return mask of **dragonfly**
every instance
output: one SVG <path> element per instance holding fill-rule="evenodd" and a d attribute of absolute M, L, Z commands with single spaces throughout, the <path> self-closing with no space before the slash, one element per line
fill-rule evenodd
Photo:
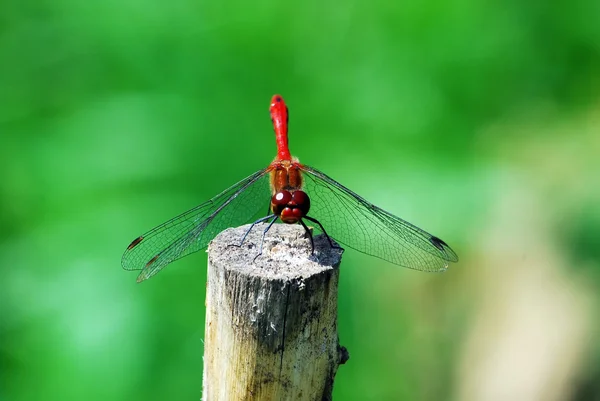
<path fill-rule="evenodd" d="M 280 95 L 273 95 L 270 105 L 270 114 L 274 129 L 278 155 L 269 165 L 236 183 L 211 199 L 171 219 L 136 238 L 129 244 L 122 257 L 122 267 L 126 270 L 141 270 L 136 281 L 141 282 L 155 275 L 171 262 L 205 248 L 216 235 L 227 228 L 254 222 L 240 243 L 257 223 L 268 222 L 262 238 L 276 221 L 288 224 L 302 224 L 312 241 L 312 234 L 304 220 L 316 224 L 334 247 L 331 237 L 343 245 L 401 266 L 421 271 L 436 272 L 445 271 L 450 263 L 458 261 L 458 256 L 445 241 L 376 206 L 317 169 L 301 163 L 290 154 L 288 142 L 289 111 L 284 100 Z M 266 207 L 269 214 L 257 220 L 253 219 Z"/>

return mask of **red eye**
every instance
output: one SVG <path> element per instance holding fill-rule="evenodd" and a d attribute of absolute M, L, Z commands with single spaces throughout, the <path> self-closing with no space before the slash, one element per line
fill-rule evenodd
<path fill-rule="evenodd" d="M 307 194 L 302 191 L 298 190 L 293 192 L 291 201 L 296 207 L 298 209 L 302 212 L 302 217 L 308 214 L 310 207 L 310 200 Z"/>
<path fill-rule="evenodd" d="M 292 199 L 292 195 L 289 191 L 283 190 L 278 192 L 272 196 L 271 201 L 271 206 L 273 213 L 280 216 L 285 207 L 289 204 Z"/>
<path fill-rule="evenodd" d="M 277 193 L 272 196 L 271 203 L 274 205 L 286 205 L 293 199 L 293 195 L 288 191 L 284 190 Z"/>

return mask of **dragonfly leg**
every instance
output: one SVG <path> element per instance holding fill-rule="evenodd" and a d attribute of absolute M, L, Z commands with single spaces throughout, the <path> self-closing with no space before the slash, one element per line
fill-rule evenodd
<path fill-rule="evenodd" d="M 274 217 L 276 218 L 277 216 L 273 214 L 272 214 L 265 217 L 259 219 L 252 223 L 251 225 L 245 233 L 241 240 L 239 244 L 231 244 L 229 245 L 234 246 L 241 247 L 243 244 L 248 235 L 254 227 L 257 224 Z"/>
<path fill-rule="evenodd" d="M 318 225 L 326 237 L 330 244 L 331 248 L 338 249 L 343 249 L 342 247 L 335 245 L 320 222 L 318 220 L 308 216 L 304 216 L 303 218 L 308 220 Z"/>
<path fill-rule="evenodd" d="M 300 223 L 304 228 L 310 239 L 311 243 L 311 254 L 314 254 L 314 241 L 312 233 L 302 219 L 299 220 Z"/>
<path fill-rule="evenodd" d="M 271 215 L 264 218 L 260 220 L 266 220 L 266 219 L 271 217 L 273 218 L 271 222 L 268 225 L 263 232 L 263 234 L 261 240 L 258 254 L 255 256 L 254 260 L 260 256 L 261 255 L 262 255 L 263 246 L 265 239 L 266 234 L 275 222 L 279 216 L 277 215 Z"/>

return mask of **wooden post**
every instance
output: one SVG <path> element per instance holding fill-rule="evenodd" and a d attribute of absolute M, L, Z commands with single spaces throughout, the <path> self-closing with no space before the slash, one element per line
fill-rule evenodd
<path fill-rule="evenodd" d="M 240 248 L 231 244 L 238 244 L 249 226 L 225 230 L 209 244 L 203 385 L 203 401 L 271 400 L 275 401 L 292 400 L 331 400 L 334 379 L 338 366 L 348 359 L 347 350 L 339 346 L 337 330 L 337 298 L 339 271 L 342 251 L 331 247 L 324 236 L 315 236 L 315 251 L 311 257 L 310 241 L 301 225 L 274 224 L 267 233 L 261 255 L 257 257 L 265 224 L 255 226 Z"/>

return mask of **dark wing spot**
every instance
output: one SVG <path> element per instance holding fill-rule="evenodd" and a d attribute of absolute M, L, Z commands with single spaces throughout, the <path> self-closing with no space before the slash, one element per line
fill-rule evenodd
<path fill-rule="evenodd" d="M 141 236 L 132 241 L 131 243 L 127 248 L 127 250 L 131 250 L 132 249 L 140 243 L 144 238 L 145 237 Z"/>
<path fill-rule="evenodd" d="M 148 261 L 145 267 L 147 267 L 154 263 L 158 258 L 160 254 L 157 254 L 157 255 L 153 257 L 150 261 Z"/>
<path fill-rule="evenodd" d="M 435 247 L 441 251 L 445 251 L 445 247 L 446 249 L 448 246 L 444 241 L 437 237 L 433 236 L 430 239 L 430 241 Z"/>

